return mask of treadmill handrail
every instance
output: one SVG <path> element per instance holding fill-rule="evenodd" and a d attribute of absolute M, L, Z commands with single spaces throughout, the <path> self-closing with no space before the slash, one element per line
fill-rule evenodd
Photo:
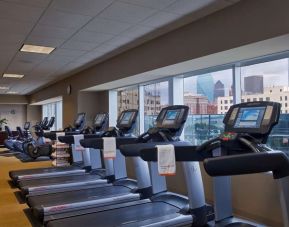
<path fill-rule="evenodd" d="M 59 141 L 70 145 L 73 144 L 74 144 L 74 136 L 72 135 L 77 135 L 80 133 L 70 132 L 69 131 L 69 135 L 61 136 L 58 137 L 58 139 Z M 99 138 L 100 136 L 101 135 L 93 134 L 83 134 L 83 135 L 85 139 L 88 138 L 88 139 L 93 138 Z M 65 134 L 67 134 L 66 132 Z"/>
<path fill-rule="evenodd" d="M 281 151 L 269 151 L 271 152 L 266 152 L 250 153 L 219 157 L 213 158 L 209 158 L 204 161 L 204 166 L 207 173 L 211 176 L 223 176 L 236 175 L 258 173 L 272 171 L 274 179 L 277 179 L 285 177 L 289 175 L 289 160 L 288 156 Z"/>
<path fill-rule="evenodd" d="M 86 148 L 103 149 L 103 139 L 98 137 L 99 138 L 89 138 L 87 139 L 84 137 L 86 139 L 80 140 L 81 147 L 82 145 L 85 149 Z M 119 148 L 120 148 L 121 145 L 126 144 L 133 144 L 137 142 L 137 138 L 135 137 L 116 137 L 116 147 Z"/>
<path fill-rule="evenodd" d="M 167 141 L 169 142 L 161 142 L 141 143 L 137 143 L 124 145 L 120 146 L 120 150 L 123 155 L 127 157 L 136 157 L 140 156 L 144 161 L 157 161 L 157 150 L 156 145 L 162 145 L 171 144 L 175 146 L 176 156 L 177 158 L 177 155 L 179 160 L 176 161 L 180 161 L 185 160 L 183 156 L 187 157 L 187 154 L 192 151 L 196 149 L 196 146 L 193 146 L 191 143 L 182 141 L 176 141 L 178 142 L 171 141 Z M 180 152 L 181 156 L 179 158 L 178 152 Z M 180 147 L 181 149 L 178 148 Z M 187 160 L 186 158 L 185 161 Z"/>

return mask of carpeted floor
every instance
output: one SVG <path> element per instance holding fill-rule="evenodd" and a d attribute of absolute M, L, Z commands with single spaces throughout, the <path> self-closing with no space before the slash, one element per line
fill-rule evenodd
<path fill-rule="evenodd" d="M 30 162 L 24 163 L 19 160 L 13 156 L 4 157 L 6 156 L 0 156 L 0 227 L 27 227 L 31 225 L 28 219 L 22 209 L 28 208 L 26 204 L 20 204 L 14 194 L 19 189 L 15 188 L 11 188 L 11 187 L 8 181 L 10 180 L 8 173 L 11 170 L 30 168 L 44 167 L 51 166 L 51 161 L 35 162 Z"/>

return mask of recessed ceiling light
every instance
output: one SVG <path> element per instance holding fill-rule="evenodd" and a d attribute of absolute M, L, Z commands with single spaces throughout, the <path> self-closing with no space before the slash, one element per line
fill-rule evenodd
<path fill-rule="evenodd" d="M 7 94 L 17 94 L 19 92 L 12 91 L 8 91 Z"/>
<path fill-rule="evenodd" d="M 5 73 L 4 72 L 3 77 L 8 78 L 22 78 L 25 76 L 22 74 L 11 74 Z"/>
<path fill-rule="evenodd" d="M 0 90 L 8 90 L 10 88 L 5 86 L 0 86 Z"/>
<path fill-rule="evenodd" d="M 40 46 L 34 45 L 24 44 L 20 50 L 20 51 L 25 52 L 37 53 L 44 54 L 49 54 L 56 48 L 52 47 Z"/>

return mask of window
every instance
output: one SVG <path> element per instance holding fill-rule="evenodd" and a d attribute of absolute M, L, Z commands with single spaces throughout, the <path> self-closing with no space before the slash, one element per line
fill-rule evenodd
<path fill-rule="evenodd" d="M 228 100 L 233 100 L 232 93 L 232 85 L 233 81 L 232 76 L 232 69 L 228 69 L 226 70 L 218 71 L 184 78 L 184 104 L 190 107 L 190 114 L 188 118 L 184 129 L 185 139 L 197 145 L 220 134 L 223 130 L 223 108 L 229 108 Z M 225 106 L 221 105 L 223 104 L 228 104 Z"/>
<path fill-rule="evenodd" d="M 258 97 L 266 99 L 266 101 L 271 101 L 280 102 L 287 99 L 289 92 L 288 69 L 288 58 L 277 60 L 241 67 L 241 84 L 242 98 L 256 98 Z M 279 121 L 279 124 L 274 127 L 268 139 L 267 144 L 275 149 L 284 150 L 288 152 L 289 145 L 288 141 L 289 129 L 289 117 L 286 109 L 288 104 L 284 103 L 281 108 L 281 113 Z"/>
<path fill-rule="evenodd" d="M 257 98 L 253 98 L 253 101 L 257 101 Z"/>
<path fill-rule="evenodd" d="M 169 94 L 168 96 L 169 89 L 169 85 L 168 81 L 163 81 L 165 82 L 162 82 L 146 85 L 144 87 L 144 131 L 146 131 L 151 127 L 153 127 L 157 116 L 161 109 L 169 105 Z"/>
<path fill-rule="evenodd" d="M 259 98 L 259 101 L 263 101 L 263 98 Z"/>
<path fill-rule="evenodd" d="M 62 106 L 62 101 L 56 101 L 58 102 L 54 102 L 42 105 L 42 117 L 47 117 L 50 119 L 51 117 L 55 117 L 55 122 L 53 126 L 52 126 L 50 130 L 59 130 L 63 128 L 63 123 Z"/>
<path fill-rule="evenodd" d="M 117 105 L 118 115 L 123 111 L 129 109 L 139 109 L 139 91 L 138 87 L 130 87 L 132 88 L 127 88 L 119 90 L 117 93 Z M 136 123 L 136 127 L 134 131 L 132 132 L 136 135 L 140 134 L 139 133 L 139 118 L 138 118 Z"/>

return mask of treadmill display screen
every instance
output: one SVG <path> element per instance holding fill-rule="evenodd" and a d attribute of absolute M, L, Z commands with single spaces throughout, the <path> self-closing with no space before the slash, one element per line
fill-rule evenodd
<path fill-rule="evenodd" d="M 177 118 L 179 111 L 171 110 L 172 111 L 167 111 L 165 118 L 167 120 L 175 120 Z"/>
<path fill-rule="evenodd" d="M 121 120 L 121 124 L 128 124 L 131 118 L 132 114 L 132 112 L 125 112 Z"/>
<path fill-rule="evenodd" d="M 166 113 L 165 117 L 162 124 L 165 125 L 169 125 L 173 124 L 176 120 L 178 118 L 179 114 L 180 111 L 178 110 L 168 110 Z"/>
<path fill-rule="evenodd" d="M 79 114 L 77 117 L 77 118 L 75 122 L 76 124 L 80 124 L 82 121 L 84 117 L 84 114 Z"/>
<path fill-rule="evenodd" d="M 265 109 L 265 107 L 247 107 L 245 108 L 241 108 L 238 113 L 237 118 L 234 125 L 235 128 L 259 128 L 261 124 L 264 115 Z"/>
<path fill-rule="evenodd" d="M 100 114 L 96 116 L 95 121 L 94 120 L 95 125 L 99 125 L 103 122 L 105 115 L 106 114 Z"/>

